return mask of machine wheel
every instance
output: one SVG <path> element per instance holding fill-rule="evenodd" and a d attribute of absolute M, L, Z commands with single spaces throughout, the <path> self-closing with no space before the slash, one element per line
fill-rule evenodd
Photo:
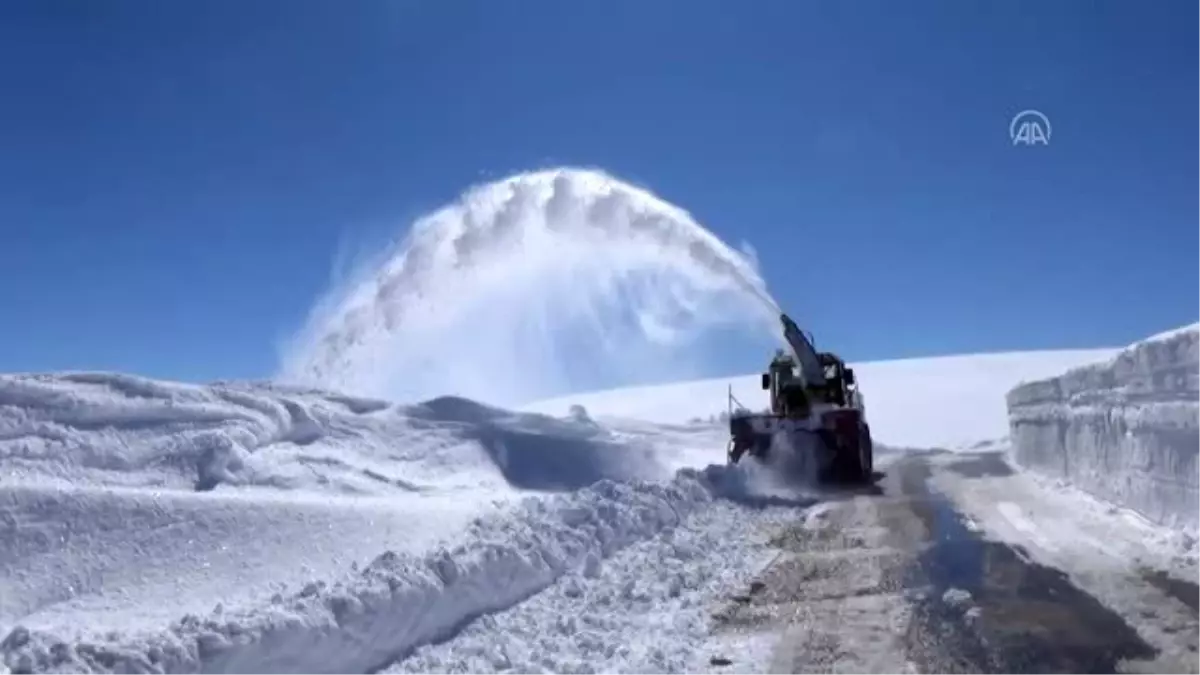
<path fill-rule="evenodd" d="M 860 478 L 865 484 L 869 484 L 874 480 L 873 463 L 873 442 L 870 433 L 869 427 L 864 423 L 860 425 L 859 434 L 859 456 Z"/>
<path fill-rule="evenodd" d="M 862 470 L 860 460 L 860 453 L 854 445 L 848 443 L 846 439 L 827 432 L 821 432 L 822 441 L 832 457 L 827 469 L 822 474 L 821 482 L 842 485 L 855 483 L 859 481 Z"/>

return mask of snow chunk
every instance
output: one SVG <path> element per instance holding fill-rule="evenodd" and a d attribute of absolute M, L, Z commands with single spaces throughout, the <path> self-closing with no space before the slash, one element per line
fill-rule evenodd
<path fill-rule="evenodd" d="M 1019 464 L 1052 477 L 1064 479 L 1101 498 L 1136 511 L 1158 524 L 1196 530 L 1200 516 L 1198 457 L 1200 453 L 1200 385 L 1200 326 L 1194 325 L 1163 333 L 1132 345 L 1107 362 L 1077 368 L 1057 377 L 1021 384 L 1007 394 L 1014 459 Z"/>
<path fill-rule="evenodd" d="M 957 610 L 962 610 L 971 604 L 973 597 L 970 592 L 963 589 L 955 588 L 948 588 L 942 596 L 942 602 L 946 605 Z"/>

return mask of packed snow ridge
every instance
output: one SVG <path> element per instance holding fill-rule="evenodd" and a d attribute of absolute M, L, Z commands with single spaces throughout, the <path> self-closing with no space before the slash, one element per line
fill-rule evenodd
<path fill-rule="evenodd" d="M 1020 465 L 1072 483 L 1079 488 L 1118 505 L 1128 507 L 1160 524 L 1196 530 L 1200 513 L 1198 459 L 1200 452 L 1200 386 L 1200 324 L 1194 324 L 1137 342 L 1105 362 L 1074 369 L 1059 376 L 1021 384 L 1007 395 L 1014 458 Z"/>

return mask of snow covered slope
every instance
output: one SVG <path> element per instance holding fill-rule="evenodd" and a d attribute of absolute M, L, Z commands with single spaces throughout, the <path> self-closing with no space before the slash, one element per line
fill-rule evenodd
<path fill-rule="evenodd" d="M 871 362 L 852 364 L 864 395 L 869 421 L 876 439 L 890 446 L 963 448 L 979 442 L 1004 437 L 1008 431 L 1004 395 L 1019 382 L 1049 377 L 1067 369 L 1107 358 L 1118 352 L 1114 349 L 1093 349 L 983 354 Z M 766 394 L 761 390 L 759 374 L 616 390 L 562 397 L 533 404 L 525 409 L 557 415 L 565 414 L 571 405 L 583 405 L 591 415 L 631 418 L 678 423 L 695 418 L 706 419 L 725 410 L 727 387 L 748 408 L 766 407 Z"/>
<path fill-rule="evenodd" d="M 723 441 L 713 425 L 604 427 L 578 413 L 564 419 L 507 411 L 449 396 L 406 407 L 303 389 L 255 383 L 183 384 L 110 373 L 0 375 L 0 671 L 369 672 L 457 632 L 466 622 L 521 602 L 566 576 L 613 593 L 613 602 L 680 601 L 678 567 L 694 556 L 711 556 L 710 564 L 689 566 L 687 598 L 712 592 L 748 573 L 756 558 L 727 533 L 769 509 L 795 509 L 795 503 L 716 504 L 720 496 L 745 497 L 745 483 L 724 479 L 721 466 L 702 471 L 675 469 L 705 463 Z M 653 554 L 647 565 L 666 574 L 635 596 L 620 595 L 621 574 L 603 572 L 611 559 L 631 566 Z M 700 524 L 695 544 L 671 543 L 671 532 L 685 523 Z M 587 648 L 608 652 L 629 636 L 616 629 Z M 688 604 L 694 621 L 704 621 L 704 599 Z M 660 543 L 621 558 L 623 550 L 653 541 Z"/>
<path fill-rule="evenodd" d="M 1058 376 L 1017 386 L 1008 395 L 1014 457 L 1021 465 L 1069 481 L 1080 488 L 1112 502 L 1133 509 L 1158 523 L 1195 529 L 1200 515 L 1198 496 L 1200 433 L 1198 426 L 1200 387 L 1200 323 L 1150 337 L 1132 345 L 1108 361 L 1075 369 Z"/>

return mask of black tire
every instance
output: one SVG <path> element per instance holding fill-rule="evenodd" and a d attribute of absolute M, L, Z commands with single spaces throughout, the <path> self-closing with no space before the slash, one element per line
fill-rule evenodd
<path fill-rule="evenodd" d="M 860 435 L 859 439 L 860 449 L 860 476 L 862 481 L 867 484 L 872 483 L 874 479 L 873 462 L 873 443 L 869 428 L 865 423 L 860 426 Z"/>
<path fill-rule="evenodd" d="M 821 432 L 821 437 L 827 449 L 833 456 L 827 470 L 822 477 L 822 483 L 839 485 L 856 484 L 860 479 L 862 468 L 858 448 L 842 443 L 842 439 L 832 434 Z"/>

